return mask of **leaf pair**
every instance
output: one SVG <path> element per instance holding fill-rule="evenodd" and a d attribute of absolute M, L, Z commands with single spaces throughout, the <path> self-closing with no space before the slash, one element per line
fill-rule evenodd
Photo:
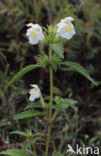
<path fill-rule="evenodd" d="M 95 85 L 97 86 L 97 84 L 90 76 L 87 72 L 82 66 L 77 63 L 71 61 L 68 61 L 60 63 L 62 64 L 69 67 L 70 68 L 71 68 L 85 77 Z M 55 51 L 57 55 L 61 58 L 64 58 L 64 52 L 63 45 L 60 43 L 53 43 L 55 44 L 51 44 L 50 47 L 53 51 Z"/>

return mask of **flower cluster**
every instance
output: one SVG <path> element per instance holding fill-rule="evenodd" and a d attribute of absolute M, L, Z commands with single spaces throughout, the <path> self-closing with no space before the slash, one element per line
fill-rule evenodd
<path fill-rule="evenodd" d="M 57 32 L 56 37 L 60 37 L 59 36 L 63 38 L 68 39 L 68 40 L 72 38 L 73 34 L 74 36 L 76 32 L 75 31 L 74 27 L 72 23 L 72 21 L 73 21 L 75 20 L 71 17 L 67 17 L 63 19 L 56 25 L 57 27 Z M 26 36 L 28 37 L 29 41 L 30 44 L 34 45 L 38 44 L 40 40 L 44 40 L 44 36 L 45 37 L 43 33 L 42 29 L 38 24 L 34 24 L 30 23 L 26 25 L 30 28 L 27 29 Z"/>
<path fill-rule="evenodd" d="M 56 25 L 57 26 L 53 28 L 56 28 L 56 32 L 54 33 L 56 38 L 62 37 L 63 38 L 68 39 L 68 40 L 72 38 L 75 33 L 76 33 L 74 27 L 72 23 L 72 21 L 73 21 L 75 20 L 71 17 L 67 17 L 63 19 Z M 27 29 L 26 36 L 28 37 L 29 41 L 30 44 L 35 45 L 39 43 L 39 41 L 44 40 L 44 39 L 46 36 L 45 32 L 44 34 L 41 27 L 37 24 L 30 23 L 26 25 L 28 26 L 26 27 L 30 27 Z M 43 102 L 43 101 L 40 90 L 38 86 L 33 84 L 33 85 L 30 86 L 34 88 L 30 89 L 29 94 L 30 94 L 29 101 L 34 101 L 35 99 L 40 98 L 42 102 Z M 49 36 L 51 36 L 54 34 L 53 33 L 52 31 L 52 35 L 50 34 L 51 30 L 51 28 L 52 28 L 54 27 L 49 27 L 50 29 L 48 30 L 49 32 Z"/>

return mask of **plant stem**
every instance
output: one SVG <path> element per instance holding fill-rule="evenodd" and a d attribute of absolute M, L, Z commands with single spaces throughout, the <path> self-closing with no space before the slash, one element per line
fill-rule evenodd
<path fill-rule="evenodd" d="M 45 102 L 41 93 L 41 90 L 40 93 L 40 99 L 43 109 L 45 106 Z"/>
<path fill-rule="evenodd" d="M 36 149 L 34 143 L 32 141 L 33 152 L 34 150 L 34 156 L 37 156 Z"/>
<path fill-rule="evenodd" d="M 52 111 L 53 97 L 53 69 L 51 63 L 52 51 L 53 50 L 49 49 L 49 55 L 50 65 L 49 69 L 50 77 L 50 103 L 49 112 L 48 125 L 48 132 L 46 144 L 46 151 L 45 156 L 48 156 L 49 146 L 51 132 L 52 124 L 52 119 L 51 121 L 52 115 Z"/>

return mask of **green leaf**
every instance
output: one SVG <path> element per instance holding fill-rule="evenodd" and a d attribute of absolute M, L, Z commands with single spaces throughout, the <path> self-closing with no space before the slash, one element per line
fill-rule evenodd
<path fill-rule="evenodd" d="M 22 131 L 13 131 L 9 134 L 16 134 L 24 136 L 26 136 L 26 133 Z"/>
<path fill-rule="evenodd" d="M 97 86 L 97 84 L 94 80 L 92 77 L 91 79 L 91 77 L 84 68 L 85 67 L 83 67 L 80 65 L 74 62 L 70 61 L 65 61 L 67 62 L 62 62 L 62 64 L 67 66 L 73 69 L 85 77 L 95 85 Z"/>
<path fill-rule="evenodd" d="M 54 152 L 53 156 L 63 156 L 65 155 L 59 152 Z"/>
<path fill-rule="evenodd" d="M 68 105 L 68 106 L 72 106 L 76 104 L 77 102 L 78 101 L 68 98 L 70 99 L 62 99 L 62 103 Z"/>
<path fill-rule="evenodd" d="M 71 108 L 74 109 L 74 106 L 71 106 L 65 103 L 63 104 L 58 105 L 54 105 L 53 104 L 52 109 L 55 109 L 59 111 L 65 112 L 65 109 L 69 107 L 73 107 Z"/>
<path fill-rule="evenodd" d="M 60 43 L 53 43 L 55 44 L 50 44 L 50 48 L 56 52 L 56 53 L 60 58 L 64 58 L 63 52 L 64 53 L 63 45 Z"/>
<path fill-rule="evenodd" d="M 57 103 L 56 105 L 54 104 L 52 105 L 52 109 L 55 109 L 59 111 L 65 112 L 65 109 L 69 107 L 74 108 L 72 109 L 76 108 L 75 103 L 76 105 L 77 101 L 72 99 L 61 99 L 60 97 L 59 102 L 58 104 L 56 100 L 55 102 Z M 47 104 L 47 108 L 51 107 L 49 106 L 51 105 Z"/>
<path fill-rule="evenodd" d="M 98 140 L 98 136 L 94 136 L 96 137 L 92 137 L 89 142 L 89 144 L 91 144 Z"/>
<path fill-rule="evenodd" d="M 47 141 L 45 139 L 40 137 L 36 137 L 34 140 L 34 144 L 36 141 L 45 141 L 43 142 Z"/>
<path fill-rule="evenodd" d="M 0 153 L 1 154 L 12 156 L 31 156 L 29 153 L 23 150 L 15 149 L 11 150 L 9 150 L 1 152 Z"/>
<path fill-rule="evenodd" d="M 34 136 L 32 137 L 43 136 L 43 134 L 41 133 L 36 133 L 32 135 Z"/>
<path fill-rule="evenodd" d="M 43 106 L 40 104 L 41 103 L 35 102 L 30 104 L 24 109 L 35 108 L 41 108 Z"/>
<path fill-rule="evenodd" d="M 22 146 L 22 148 L 24 151 L 28 149 L 31 149 L 31 143 L 29 142 L 25 142 Z"/>
<path fill-rule="evenodd" d="M 9 81 L 7 85 L 4 89 L 5 90 L 7 90 L 8 87 L 21 77 L 28 72 L 36 68 L 41 67 L 38 65 L 29 65 L 25 67 L 26 68 L 20 69 L 22 70 L 18 72 L 11 80 L 12 81 Z"/>
<path fill-rule="evenodd" d="M 56 73 L 57 70 L 57 64 L 53 64 L 53 68 Z"/>
<path fill-rule="evenodd" d="M 62 99 L 62 103 L 64 103 L 61 105 L 64 105 L 64 109 L 68 107 L 71 107 L 74 111 L 76 114 L 78 110 L 78 108 L 74 105 L 78 102 L 76 100 L 70 99 Z"/>
<path fill-rule="evenodd" d="M 52 109 L 55 109 L 59 111 L 65 112 L 65 108 L 67 108 L 69 106 L 65 104 L 61 104 L 59 105 L 52 105 Z M 49 107 L 49 106 L 48 105 L 48 107 Z"/>
<path fill-rule="evenodd" d="M 54 86 L 53 89 L 54 94 L 59 95 L 61 96 L 63 93 L 60 89 Z"/>
<path fill-rule="evenodd" d="M 66 105 L 62 104 L 60 105 L 52 105 L 52 109 L 55 109 L 59 111 L 65 112 L 64 107 Z"/>
<path fill-rule="evenodd" d="M 25 118 L 37 116 L 41 116 L 45 115 L 41 112 L 34 110 L 29 110 L 27 111 L 20 113 L 22 114 L 18 114 L 15 116 L 15 120 L 24 119 Z"/>

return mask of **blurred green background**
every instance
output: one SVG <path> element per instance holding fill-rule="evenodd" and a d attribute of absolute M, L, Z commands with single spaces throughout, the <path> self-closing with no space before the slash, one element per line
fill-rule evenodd
<path fill-rule="evenodd" d="M 54 95 L 60 95 L 65 98 L 73 98 L 78 101 L 76 107 L 79 109 L 77 114 L 71 109 L 67 109 L 66 113 L 62 113 L 57 119 L 53 127 L 52 142 L 53 140 L 58 151 L 63 151 L 66 146 L 69 143 L 73 145 L 77 143 L 81 145 L 92 146 L 92 145 L 100 147 L 101 145 L 101 1 L 99 0 L 0 0 L 0 150 L 6 149 L 13 145 L 15 147 L 17 146 L 16 143 L 22 143 L 23 145 L 24 138 L 14 135 L 10 135 L 10 132 L 17 129 L 20 130 L 26 130 L 27 127 L 32 128 L 33 132 L 35 130 L 46 128 L 40 124 L 39 119 L 26 119 L 19 121 L 14 121 L 14 115 L 23 110 L 25 106 L 29 103 L 28 98 L 29 85 L 32 83 L 38 84 L 41 89 L 44 96 L 49 94 L 49 77 L 48 72 L 42 69 L 39 70 L 37 69 L 26 74 L 22 78 L 12 85 L 6 93 L 3 92 L 4 87 L 19 70 L 27 65 L 36 63 L 39 55 L 41 51 L 47 52 L 48 48 L 41 44 L 34 46 L 30 45 L 26 36 L 26 23 L 37 23 L 45 27 L 50 24 L 56 24 L 63 18 L 69 16 L 73 17 L 75 19 L 74 23 L 76 31 L 76 35 L 72 39 L 68 41 L 63 41 L 65 52 L 65 60 L 69 60 L 74 61 L 79 63 L 86 68 L 88 72 L 99 84 L 97 87 L 94 86 L 87 80 L 82 76 L 70 69 L 65 68 L 59 69 L 54 75 Z M 44 146 L 43 144 L 37 147 L 38 151 L 44 150 Z"/>

